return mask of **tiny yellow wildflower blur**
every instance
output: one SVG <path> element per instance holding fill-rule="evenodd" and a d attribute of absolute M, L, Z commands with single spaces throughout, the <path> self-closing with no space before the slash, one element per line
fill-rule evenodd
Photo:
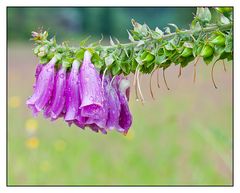
<path fill-rule="evenodd" d="M 25 122 L 25 128 L 27 132 L 32 133 L 36 132 L 36 131 L 38 127 L 38 123 L 36 119 L 31 118 L 29 119 Z"/>
<path fill-rule="evenodd" d="M 126 139 L 131 140 L 134 138 L 134 133 L 133 129 L 130 129 L 126 135 L 125 134 Z"/>
<path fill-rule="evenodd" d="M 50 167 L 50 163 L 49 162 L 45 160 L 46 161 L 43 161 L 40 165 L 40 170 L 44 172 L 45 172 L 49 171 Z"/>
<path fill-rule="evenodd" d="M 32 137 L 28 139 L 27 138 L 26 144 L 27 148 L 31 149 L 35 149 L 39 147 L 39 141 L 36 137 Z"/>
<path fill-rule="evenodd" d="M 56 142 L 55 140 L 54 146 L 55 150 L 59 152 L 61 152 L 65 150 L 66 148 L 66 142 L 63 140 L 57 140 Z"/>
<path fill-rule="evenodd" d="M 21 102 L 20 97 L 18 96 L 12 96 L 11 98 L 10 96 L 9 103 L 10 108 L 18 108 L 20 106 Z"/>

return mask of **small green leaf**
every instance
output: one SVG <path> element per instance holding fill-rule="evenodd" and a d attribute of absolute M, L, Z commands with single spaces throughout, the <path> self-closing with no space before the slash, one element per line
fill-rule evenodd
<path fill-rule="evenodd" d="M 75 56 L 77 56 L 75 57 L 81 61 L 83 60 L 84 56 L 84 54 L 85 50 L 83 49 L 81 49 L 77 51 Z"/>
<path fill-rule="evenodd" d="M 197 8 L 197 12 L 196 15 L 199 20 L 205 23 L 210 21 L 211 19 L 211 13 L 209 9 L 207 8 Z"/>
<path fill-rule="evenodd" d="M 135 31 L 139 33 L 141 32 L 142 26 L 142 25 L 137 22 L 133 19 L 131 19 L 131 22 L 134 28 L 134 32 Z"/>
<path fill-rule="evenodd" d="M 163 28 L 165 29 L 165 33 L 170 34 L 171 32 L 170 28 L 168 27 Z"/>
<path fill-rule="evenodd" d="M 180 31 L 179 30 L 178 26 L 176 24 L 170 23 L 167 25 L 174 27 L 176 32 Z"/>
<path fill-rule="evenodd" d="M 182 59 L 181 63 L 180 61 L 181 67 L 185 67 L 186 66 L 192 61 L 196 58 L 191 55 L 188 57 L 182 58 Z"/>
<path fill-rule="evenodd" d="M 120 63 L 120 66 L 125 75 L 128 75 L 130 73 L 131 69 L 129 64 L 125 62 L 121 62 L 123 63 Z"/>
<path fill-rule="evenodd" d="M 114 61 L 114 59 L 112 55 L 109 55 L 109 56 L 105 58 L 105 62 L 106 66 L 110 66 Z"/>
<path fill-rule="evenodd" d="M 184 42 L 183 46 L 187 48 L 193 48 L 193 43 L 191 42 Z"/>
<path fill-rule="evenodd" d="M 40 64 L 45 64 L 49 62 L 49 59 L 46 57 L 41 57 L 40 60 Z"/>
<path fill-rule="evenodd" d="M 215 46 L 214 51 L 215 56 L 216 55 L 220 55 L 224 52 L 225 48 L 224 46 Z"/>
<path fill-rule="evenodd" d="M 131 66 L 131 72 L 135 73 L 135 71 L 138 65 L 137 61 L 134 59 L 132 59 Z"/>
<path fill-rule="evenodd" d="M 133 37 L 129 31 L 127 30 L 129 37 L 128 37 L 131 42 L 134 42 L 135 41 Z"/>
<path fill-rule="evenodd" d="M 91 62 L 93 63 L 96 68 L 100 69 L 104 66 L 104 62 L 103 61 L 97 53 L 96 52 L 92 54 Z"/>
<path fill-rule="evenodd" d="M 201 31 L 202 28 L 199 22 L 193 22 L 193 25 L 192 23 L 191 28 L 194 34 L 195 33 Z"/>
<path fill-rule="evenodd" d="M 49 60 L 53 58 L 54 57 L 54 53 L 53 52 L 49 52 L 47 55 L 47 57 Z"/>
<path fill-rule="evenodd" d="M 168 50 L 174 50 L 175 49 L 171 43 L 169 42 L 166 46 L 165 44 L 165 48 Z"/>
<path fill-rule="evenodd" d="M 120 65 L 115 62 L 114 62 L 112 66 L 111 71 L 113 76 L 117 75 L 121 72 L 121 68 Z"/>
<path fill-rule="evenodd" d="M 226 44 L 225 48 L 225 52 L 232 52 L 233 45 L 231 44 L 233 43 L 232 40 L 232 35 L 228 35 L 227 37 L 226 35 L 226 39 L 225 44 Z"/>
<path fill-rule="evenodd" d="M 110 35 L 110 44 L 111 46 L 115 46 L 115 44 L 112 39 Z"/>
<path fill-rule="evenodd" d="M 156 57 L 155 62 L 158 66 L 159 65 L 165 62 L 166 60 L 166 58 L 164 54 L 162 55 L 159 56 L 158 54 Z"/>
<path fill-rule="evenodd" d="M 137 46 L 138 47 L 145 44 L 146 43 L 142 40 L 139 40 Z"/>
<path fill-rule="evenodd" d="M 144 60 L 145 58 L 148 54 L 148 52 L 147 51 L 143 51 L 141 54 L 140 58 L 142 59 L 140 60 Z"/>
<path fill-rule="evenodd" d="M 34 54 L 37 55 L 41 46 L 42 45 L 39 45 L 35 47 L 34 50 Z"/>
<path fill-rule="evenodd" d="M 229 24 L 230 22 L 230 20 L 226 17 L 223 15 L 221 15 L 220 18 L 220 22 L 223 24 Z"/>
<path fill-rule="evenodd" d="M 159 35 L 159 39 L 160 38 L 162 37 L 164 33 L 163 34 L 162 30 L 160 30 L 157 26 L 155 29 L 155 33 L 156 31 Z"/>
<path fill-rule="evenodd" d="M 87 37 L 81 41 L 80 41 L 79 45 L 81 46 L 79 47 L 83 47 L 86 43 L 91 37 L 92 36 L 89 36 Z"/>

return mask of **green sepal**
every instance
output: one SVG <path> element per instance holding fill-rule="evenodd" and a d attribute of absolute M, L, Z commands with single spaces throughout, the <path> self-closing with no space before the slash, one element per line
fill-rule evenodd
<path fill-rule="evenodd" d="M 221 35 L 218 36 L 216 36 L 213 40 L 209 41 L 215 45 L 224 46 L 225 44 L 225 37 Z"/>
<path fill-rule="evenodd" d="M 53 52 L 49 52 L 47 55 L 47 57 L 49 60 L 53 58 L 55 54 Z"/>
<path fill-rule="evenodd" d="M 181 62 L 180 61 L 181 67 L 183 67 L 187 66 L 190 62 L 194 60 L 196 58 L 192 55 L 191 55 L 188 57 L 183 58 Z"/>
<path fill-rule="evenodd" d="M 154 68 L 155 64 L 154 66 L 154 63 L 151 64 L 153 65 L 147 66 L 144 65 L 140 66 L 140 72 L 148 74 L 151 73 Z"/>
<path fill-rule="evenodd" d="M 192 48 L 185 47 L 182 53 L 181 52 L 181 56 L 186 57 L 188 57 L 192 55 Z"/>
<path fill-rule="evenodd" d="M 211 57 L 212 56 L 214 52 L 213 48 L 209 45 L 205 45 L 201 51 L 200 56 L 204 57 L 205 58 Z"/>
<path fill-rule="evenodd" d="M 143 63 L 150 63 L 154 61 L 155 57 L 155 56 L 150 53 L 148 53 L 146 57 L 143 59 Z"/>
<path fill-rule="evenodd" d="M 133 58 L 131 62 L 131 72 L 134 73 L 135 73 L 136 69 L 138 65 L 137 61 Z"/>
<path fill-rule="evenodd" d="M 116 61 L 112 64 L 111 71 L 113 76 L 117 75 L 121 73 L 121 68 L 119 64 L 118 65 Z"/>
<path fill-rule="evenodd" d="M 143 61 L 146 57 L 148 54 L 148 52 L 147 51 L 143 51 L 141 55 L 140 54 L 140 59 Z"/>
<path fill-rule="evenodd" d="M 157 55 L 155 61 L 156 64 L 159 65 L 165 62 L 166 61 L 166 57 L 163 53 L 163 55 Z"/>
<path fill-rule="evenodd" d="M 229 35 L 227 36 L 226 37 L 226 41 L 225 42 L 226 46 L 225 47 L 225 52 L 229 52 L 228 53 L 232 52 L 233 45 L 232 36 L 233 35 Z"/>
<path fill-rule="evenodd" d="M 46 64 L 50 61 L 47 57 L 46 55 L 45 57 L 41 57 L 40 60 L 40 64 Z"/>
<path fill-rule="evenodd" d="M 212 62 L 212 61 L 214 57 L 213 55 L 212 55 L 208 57 L 204 57 L 203 59 L 204 61 L 207 65 Z"/>
<path fill-rule="evenodd" d="M 123 73 L 125 74 L 123 75 L 127 75 L 131 72 L 131 68 L 129 64 L 130 63 L 125 62 L 121 62 L 121 63 L 117 65 L 120 65 L 121 68 Z"/>
<path fill-rule="evenodd" d="M 80 61 L 82 61 L 84 57 L 84 55 L 85 49 L 81 49 L 77 51 L 75 55 L 76 58 Z"/>
<path fill-rule="evenodd" d="M 66 57 L 62 60 L 62 66 L 66 68 L 66 69 L 71 68 L 72 64 L 74 60 L 74 58 Z"/>
<path fill-rule="evenodd" d="M 91 62 L 93 63 L 96 68 L 100 69 L 104 66 L 104 62 L 96 52 L 92 54 Z"/>

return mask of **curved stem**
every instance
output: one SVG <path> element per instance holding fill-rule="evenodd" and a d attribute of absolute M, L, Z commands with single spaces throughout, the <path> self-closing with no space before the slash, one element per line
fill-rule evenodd
<path fill-rule="evenodd" d="M 160 74 L 160 68 L 158 68 L 157 73 L 157 85 L 159 89 L 160 87 L 160 82 L 159 78 Z"/>
<path fill-rule="evenodd" d="M 140 77 L 139 79 L 140 74 L 140 70 L 138 68 L 137 75 L 137 85 L 139 92 L 142 104 L 144 104 L 144 98 L 141 90 L 140 83 L 140 79 L 139 81 Z"/>
<path fill-rule="evenodd" d="M 170 90 L 170 88 L 168 86 L 165 76 L 165 69 L 163 69 L 163 76 L 165 85 L 168 90 Z"/>
<path fill-rule="evenodd" d="M 222 60 L 223 65 L 224 69 L 225 73 L 226 71 L 226 66 L 224 60 Z"/>
<path fill-rule="evenodd" d="M 194 64 L 194 74 L 193 81 L 195 84 L 196 80 L 196 66 L 198 62 L 200 57 L 199 56 Z"/>
<path fill-rule="evenodd" d="M 214 85 L 215 88 L 217 89 L 217 88 L 214 78 L 214 73 L 213 75 L 215 64 L 216 64 L 218 60 L 216 60 L 213 65 L 212 67 L 211 74 L 212 81 Z"/>
<path fill-rule="evenodd" d="M 106 72 L 108 68 L 106 67 L 104 70 L 102 78 L 102 83 L 101 81 L 102 87 L 103 88 L 105 76 Z"/>
<path fill-rule="evenodd" d="M 139 63 L 138 66 L 136 68 L 135 74 L 134 75 L 133 86 L 135 89 L 135 93 L 136 101 L 140 100 L 139 99 L 137 89 L 137 74 L 139 66 Z"/>
<path fill-rule="evenodd" d="M 153 100 L 155 100 L 152 88 L 152 77 L 154 73 L 157 69 L 156 67 L 151 73 L 150 78 L 150 93 Z"/>
<path fill-rule="evenodd" d="M 180 63 L 179 72 L 178 77 L 179 79 L 182 73 L 182 68 Z"/>
<path fill-rule="evenodd" d="M 116 75 L 114 76 L 113 77 L 110 82 L 110 87 L 111 87 L 113 82 L 116 77 Z"/>

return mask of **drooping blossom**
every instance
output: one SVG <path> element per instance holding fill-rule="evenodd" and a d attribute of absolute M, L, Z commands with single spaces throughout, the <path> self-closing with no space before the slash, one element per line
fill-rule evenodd
<path fill-rule="evenodd" d="M 132 116 L 129 109 L 128 102 L 128 96 L 129 92 L 128 90 L 130 86 L 130 84 L 129 80 L 123 78 L 119 78 L 118 83 L 118 95 L 121 106 L 120 114 L 119 119 L 119 126 L 124 130 L 122 131 L 126 134 L 132 123 Z"/>
<path fill-rule="evenodd" d="M 55 120 L 61 117 L 70 125 L 73 123 L 77 126 L 83 129 L 87 127 L 96 132 L 100 132 L 106 134 L 108 130 L 116 130 L 119 132 L 126 134 L 132 123 L 132 117 L 128 105 L 130 86 L 129 80 L 124 77 L 119 75 L 114 78 L 108 72 L 102 76 L 91 61 L 91 54 L 89 51 L 85 51 L 82 65 L 78 60 L 74 60 L 70 69 L 67 70 L 66 68 L 58 64 L 58 69 L 56 73 L 55 64 L 57 61 L 55 57 L 47 64 L 43 65 L 38 65 L 36 70 L 34 88 L 34 94 L 27 101 L 28 107 L 32 109 L 34 116 L 40 111 L 43 111 L 44 117 L 53 120 Z"/>
<path fill-rule="evenodd" d="M 57 60 L 56 57 L 53 57 L 48 64 L 44 65 L 41 70 L 41 71 L 37 77 L 37 78 L 34 90 L 34 94 L 27 100 L 27 104 L 32 110 L 34 115 L 36 115 L 39 111 L 43 110 L 43 109 L 48 102 L 52 94 L 52 92 L 54 85 L 55 68 L 54 67 Z"/>
<path fill-rule="evenodd" d="M 64 118 L 67 122 L 71 123 L 76 119 L 78 115 L 78 111 L 81 101 L 80 102 L 79 89 L 79 84 L 78 79 L 80 62 L 78 60 L 74 60 L 74 61 L 72 64 L 72 66 L 71 71 L 67 80 L 67 84 L 65 92 L 66 100 L 66 114 Z"/>
<path fill-rule="evenodd" d="M 106 87 L 106 92 L 108 100 L 108 116 L 107 125 L 106 125 L 108 129 L 112 130 L 113 129 L 121 130 L 120 126 L 119 125 L 120 110 L 121 106 L 118 96 L 117 91 L 117 87 L 112 84 L 109 83 Z"/>
<path fill-rule="evenodd" d="M 52 119 L 56 119 L 60 116 L 63 111 L 63 110 L 65 103 L 65 92 L 67 80 L 66 77 L 66 68 L 64 67 L 62 67 L 58 72 L 56 76 L 56 79 L 54 91 L 52 101 L 51 110 L 51 115 Z"/>
<path fill-rule="evenodd" d="M 80 69 L 80 77 L 82 98 L 82 102 L 80 107 L 81 111 L 81 115 L 84 117 L 89 117 L 98 119 L 99 117 L 99 110 L 101 110 L 103 106 L 104 95 L 103 90 L 101 87 L 101 81 L 99 73 L 91 62 L 91 53 L 87 50 L 84 55 L 84 59 L 82 65 Z"/>
<path fill-rule="evenodd" d="M 92 130 L 97 131 L 95 130 L 100 131 L 105 134 L 107 133 L 106 129 L 105 128 L 107 127 L 108 113 L 109 110 L 108 105 L 107 91 L 106 88 L 107 86 L 110 82 L 110 78 L 105 78 L 104 80 L 102 79 L 104 87 L 100 87 L 99 90 L 102 90 L 103 94 L 103 96 L 102 107 L 98 107 L 100 108 L 96 111 L 91 112 L 94 113 L 94 116 L 89 117 L 86 122 L 86 123 Z"/>

